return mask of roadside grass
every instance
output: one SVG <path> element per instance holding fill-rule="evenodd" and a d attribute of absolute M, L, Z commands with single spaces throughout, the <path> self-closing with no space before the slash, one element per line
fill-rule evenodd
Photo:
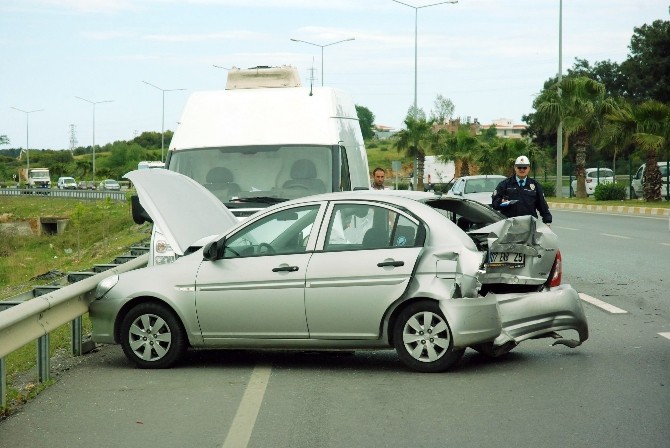
<path fill-rule="evenodd" d="M 89 271 L 95 264 L 108 263 L 117 256 L 128 251 L 129 247 L 147 240 L 150 236 L 151 227 L 147 224 L 137 225 L 133 222 L 129 201 L 125 202 L 106 200 L 79 202 L 71 199 L 10 197 L 2 196 L 0 200 L 0 222 L 10 225 L 22 222 L 29 222 L 34 231 L 40 217 L 56 217 L 70 220 L 61 234 L 24 235 L 16 234 L 10 230 L 0 234 L 0 300 L 31 290 L 32 286 L 48 284 L 72 271 Z M 7 379 L 7 408 L 0 410 L 0 418 L 10 413 L 13 408 L 25 402 L 50 385 L 53 381 L 38 383 L 36 370 L 37 344 L 32 342 L 9 354 L 5 359 Z M 71 324 L 67 323 L 49 334 L 49 348 L 53 371 L 55 358 L 66 360 L 71 357 Z M 91 325 L 88 315 L 84 315 L 82 321 L 84 336 L 91 333 Z"/>

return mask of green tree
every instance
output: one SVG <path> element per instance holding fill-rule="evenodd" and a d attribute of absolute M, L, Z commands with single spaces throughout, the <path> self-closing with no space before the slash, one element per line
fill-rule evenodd
<path fill-rule="evenodd" d="M 430 117 L 435 123 L 442 124 L 444 123 L 452 117 L 455 107 L 453 103 L 450 99 L 438 94 L 434 102 L 434 107 L 431 111 Z"/>
<path fill-rule="evenodd" d="M 643 179 L 644 187 L 643 193 L 645 201 L 650 202 L 661 201 L 662 178 L 657 163 L 657 156 L 662 149 L 668 150 L 670 146 L 670 105 L 650 100 L 638 105 L 634 105 L 628 102 L 618 104 L 618 107 L 607 113 L 608 126 L 614 128 L 608 130 L 608 134 L 619 132 L 621 141 L 627 142 L 631 141 L 645 153 L 645 161 L 646 167 Z"/>
<path fill-rule="evenodd" d="M 456 132 L 446 132 L 440 134 L 440 144 L 438 148 L 440 160 L 445 161 L 453 160 L 461 162 L 460 176 L 467 176 L 471 174 L 470 167 L 473 163 L 477 163 L 482 156 L 481 150 L 484 146 L 480 138 L 473 134 L 469 124 L 461 124 Z"/>
<path fill-rule="evenodd" d="M 0 135 L 0 145 L 9 144 L 10 142 L 9 138 L 5 135 Z"/>
<path fill-rule="evenodd" d="M 143 132 L 132 140 L 132 143 L 135 143 L 144 148 L 148 149 L 152 149 L 161 148 L 161 133 L 158 132 L 148 131 Z M 164 137 L 165 141 L 165 145 L 168 146 L 172 136 L 172 131 L 166 131 Z M 169 141 L 168 138 L 168 133 L 169 135 Z"/>
<path fill-rule="evenodd" d="M 398 152 L 404 152 L 405 155 L 417 161 L 414 169 L 414 174 L 417 181 L 417 190 L 423 190 L 423 175 L 425 156 L 437 143 L 436 135 L 433 131 L 433 121 L 427 121 L 424 113 L 422 118 L 415 118 L 409 115 L 404 122 L 405 128 L 396 133 L 394 145 Z"/>
<path fill-rule="evenodd" d="M 375 116 L 367 107 L 357 105 L 355 106 L 360 126 L 362 135 L 364 140 L 369 140 L 374 137 L 373 124 L 374 126 Z"/>
<path fill-rule="evenodd" d="M 634 28 L 634 32 L 629 46 L 630 52 L 629 56 L 621 65 L 622 72 L 628 81 L 628 93 L 637 102 L 648 100 L 654 100 L 664 103 L 670 103 L 670 21 L 656 20 L 650 25 L 646 24 L 638 28 Z"/>
<path fill-rule="evenodd" d="M 621 65 L 615 62 L 608 61 L 597 61 L 591 65 L 586 59 L 577 59 L 572 68 L 568 70 L 568 77 L 576 77 L 585 76 L 605 85 L 605 95 L 615 97 L 625 97 L 627 94 L 627 78 L 622 74 Z"/>
<path fill-rule="evenodd" d="M 540 94 L 533 104 L 537 111 L 536 117 L 545 129 L 556 129 L 562 122 L 563 142 L 563 156 L 567 155 L 570 142 L 573 137 L 576 151 L 575 158 L 575 173 L 577 181 L 577 187 L 576 196 L 580 198 L 586 197 L 585 176 L 586 149 L 593 134 L 600 130 L 605 113 L 610 106 L 611 102 L 605 101 L 605 89 L 604 85 L 587 77 L 580 76 L 575 78 L 569 77 L 563 78 L 562 83 L 554 85 Z"/>

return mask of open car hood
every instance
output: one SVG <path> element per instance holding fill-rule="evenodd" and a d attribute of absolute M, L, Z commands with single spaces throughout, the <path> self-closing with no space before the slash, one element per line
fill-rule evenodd
<path fill-rule="evenodd" d="M 180 255 L 184 254 L 188 248 L 197 241 L 209 236 L 221 234 L 240 222 L 220 200 L 200 184 L 188 177 L 175 172 L 163 169 L 153 169 L 149 170 L 136 170 L 123 175 L 133 183 L 141 206 L 153 222 L 160 230 L 174 251 Z M 137 218 L 138 212 L 133 209 L 133 219 L 140 224 L 143 220 Z"/>

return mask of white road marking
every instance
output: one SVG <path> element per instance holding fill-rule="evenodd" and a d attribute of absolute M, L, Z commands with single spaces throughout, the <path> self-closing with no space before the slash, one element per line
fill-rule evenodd
<path fill-rule="evenodd" d="M 579 293 L 579 297 L 583 300 L 587 302 L 604 310 L 613 314 L 627 314 L 628 312 L 605 302 L 590 296 L 583 293 Z"/>
<path fill-rule="evenodd" d="M 551 226 L 554 228 L 565 230 L 579 231 L 581 229 L 572 228 L 561 226 Z"/>
<path fill-rule="evenodd" d="M 663 245 L 670 246 L 670 243 L 660 243 Z"/>
<path fill-rule="evenodd" d="M 247 447 L 252 432 L 260 409 L 271 372 L 272 366 L 263 366 L 257 365 L 252 372 L 250 379 L 226 438 L 222 446 L 224 448 L 242 448 Z"/>
<path fill-rule="evenodd" d="M 657 334 L 662 335 L 660 336 L 664 337 L 670 340 L 670 332 L 662 332 Z"/>
<path fill-rule="evenodd" d="M 629 237 L 618 235 L 611 234 L 601 233 L 601 235 L 615 238 L 626 239 L 632 239 Z"/>

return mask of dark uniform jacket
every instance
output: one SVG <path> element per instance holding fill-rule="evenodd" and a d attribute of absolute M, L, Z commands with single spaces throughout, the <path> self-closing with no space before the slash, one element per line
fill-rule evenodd
<path fill-rule="evenodd" d="M 526 177 L 524 188 L 520 187 L 515 176 L 512 176 L 499 183 L 492 197 L 492 205 L 494 209 L 499 211 L 508 217 L 530 215 L 537 218 L 539 213 L 544 223 L 548 224 L 552 222 L 552 217 L 541 186 L 540 184 L 530 177 Z M 517 201 L 506 206 L 500 206 L 503 200 Z"/>

